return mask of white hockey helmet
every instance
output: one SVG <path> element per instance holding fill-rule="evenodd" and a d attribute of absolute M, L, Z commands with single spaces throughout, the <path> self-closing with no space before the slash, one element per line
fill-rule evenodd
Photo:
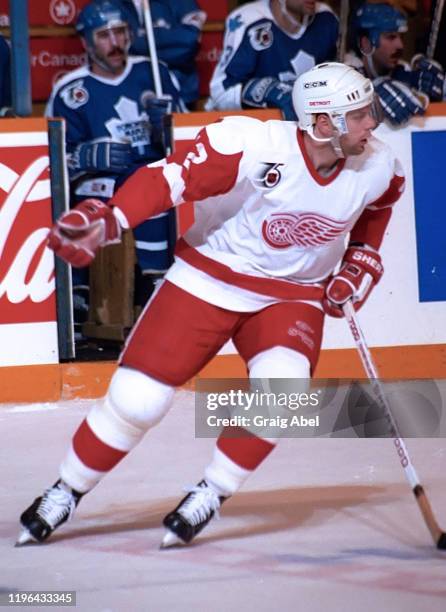
<path fill-rule="evenodd" d="M 361 108 L 374 103 L 374 89 L 371 81 L 349 66 L 335 62 L 328 62 L 316 66 L 299 76 L 294 84 L 292 94 L 293 103 L 299 122 L 299 127 L 308 132 L 311 137 L 315 138 L 313 131 L 316 115 L 323 113 L 328 115 L 339 134 L 346 134 L 348 130 L 346 120 L 346 114 L 350 111 Z"/>

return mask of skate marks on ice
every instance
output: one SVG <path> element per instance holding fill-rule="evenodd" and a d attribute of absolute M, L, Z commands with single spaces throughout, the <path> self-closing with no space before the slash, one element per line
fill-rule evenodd
<path fill-rule="evenodd" d="M 214 571 L 237 572 L 238 579 L 246 579 L 247 575 L 287 577 L 313 581 L 318 584 L 340 584 L 352 587 L 432 596 L 442 600 L 446 595 L 446 589 L 444 581 L 446 556 L 430 546 L 428 533 L 419 545 L 411 530 L 389 510 L 405 492 L 405 486 L 392 485 L 390 494 L 385 486 L 358 486 L 314 487 L 279 489 L 261 492 L 243 492 L 225 504 L 223 521 L 212 522 L 192 544 L 159 552 L 152 549 L 153 537 L 135 533 L 129 538 L 115 539 L 113 544 L 96 542 L 94 548 L 103 552 L 130 554 L 147 558 L 156 563 L 166 561 L 201 568 L 205 566 L 212 567 Z M 157 537 L 160 523 L 155 520 L 173 505 L 170 500 L 156 507 L 150 521 L 143 520 L 138 524 L 142 528 L 154 528 Z M 330 541 L 327 536 L 336 530 L 340 515 L 342 526 Z M 92 542 L 86 541 L 80 547 L 90 548 Z M 106 514 L 99 514 L 97 518 L 106 521 Z M 121 518 L 126 516 L 128 509 L 122 509 Z M 350 542 L 357 544 L 355 548 L 347 547 Z M 368 512 L 361 511 L 366 503 Z M 358 546 L 358 539 L 366 544 Z M 376 540 L 377 546 L 369 545 Z M 362 531 L 364 537 L 357 538 Z"/>
<path fill-rule="evenodd" d="M 174 498 L 150 503 L 135 502 L 111 504 L 99 512 L 89 511 L 76 514 L 77 525 L 70 523 L 47 543 L 33 548 L 34 557 L 49 555 L 55 559 L 75 553 L 86 559 L 99 558 L 101 566 L 139 563 L 157 569 L 146 577 L 145 587 L 149 589 L 194 584 L 200 589 L 205 589 L 215 582 L 225 585 L 236 579 L 247 583 L 251 580 L 289 580 L 313 584 L 314 588 L 340 586 L 376 591 L 427 596 L 439 599 L 446 597 L 444 578 L 446 558 L 429 544 L 428 535 L 418 540 L 390 508 L 397 506 L 405 491 L 399 486 L 350 486 L 287 488 L 264 491 L 241 492 L 225 504 L 223 520 L 214 522 L 191 545 L 160 552 L 157 548 L 162 532 L 161 519 L 175 502 Z M 131 588 L 124 571 L 122 579 L 123 588 Z"/>

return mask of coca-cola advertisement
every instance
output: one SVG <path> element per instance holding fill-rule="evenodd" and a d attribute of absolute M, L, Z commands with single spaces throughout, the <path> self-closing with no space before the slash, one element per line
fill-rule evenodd
<path fill-rule="evenodd" d="M 45 120 L 3 120 L 0 126 L 0 352 L 0 365 L 17 365 L 17 358 L 21 363 L 49 363 L 58 361 L 55 291 L 54 254 L 46 247 L 46 239 L 51 222 L 51 200 L 49 170 L 48 141 Z M 21 122 L 41 126 L 40 131 L 21 131 Z M 23 357 L 16 357 L 21 351 Z"/>

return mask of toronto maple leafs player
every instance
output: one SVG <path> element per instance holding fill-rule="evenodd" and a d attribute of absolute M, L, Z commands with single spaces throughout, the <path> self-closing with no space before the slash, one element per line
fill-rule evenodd
<path fill-rule="evenodd" d="M 352 21 L 352 43 L 354 48 L 345 58 L 346 63 L 354 67 L 372 80 L 386 118 L 394 126 L 404 125 L 411 117 L 423 115 L 429 102 L 442 101 L 445 79 L 445 72 L 440 64 L 421 55 L 414 56 L 410 65 L 402 61 L 404 46 L 402 36 L 407 30 L 407 20 L 404 14 L 394 6 L 386 3 L 366 3 L 357 8 Z"/>
<path fill-rule="evenodd" d="M 46 109 L 46 116 L 64 117 L 66 124 L 66 140 L 70 178 L 74 203 L 91 196 L 107 200 L 124 180 L 141 165 L 162 158 L 165 154 L 163 115 L 171 110 L 185 110 L 172 76 L 164 64 L 160 63 L 160 74 L 164 93 L 170 97 L 170 101 L 156 100 L 150 60 L 142 57 L 129 57 L 130 31 L 121 8 L 114 0 L 97 0 L 85 6 L 79 15 L 76 27 L 89 57 L 89 65 L 72 71 L 57 82 L 53 90 Z M 150 275 L 163 273 L 169 267 L 169 216 L 164 213 L 134 229 L 138 262 L 143 273 Z"/>
<path fill-rule="evenodd" d="M 175 75 L 180 85 L 180 94 L 184 102 L 192 108 L 199 96 L 199 80 L 195 62 L 196 56 L 198 52 L 202 29 L 206 18 L 206 13 L 200 9 L 195 0 L 150 0 L 150 8 L 156 46 L 159 57 Z M 133 33 L 133 38 L 130 53 L 147 56 L 149 54 L 143 14 L 143 0 L 119 0 L 126 19 Z"/>
<path fill-rule="evenodd" d="M 205 110 L 222 109 L 278 107 L 286 119 L 296 119 L 291 97 L 292 84 L 298 76 L 320 62 L 335 59 L 338 30 L 338 19 L 327 5 L 313 0 L 258 0 L 244 5 L 230 14 L 226 21 L 223 51 L 210 83 L 210 96 Z"/>
<path fill-rule="evenodd" d="M 96 405 L 79 427 L 60 469 L 59 479 L 22 514 L 19 543 L 45 540 L 56 528 L 71 517 L 82 495 L 91 490 L 167 413 L 176 387 L 196 375 L 230 338 L 248 367 L 251 380 L 282 378 L 308 380 L 318 361 L 325 313 L 338 318 L 347 299 L 360 308 L 384 273 L 379 250 L 394 205 L 404 188 L 402 168 L 389 148 L 370 133 L 375 128 L 373 84 L 358 72 L 340 63 L 320 64 L 299 77 L 293 86 L 293 99 L 300 122 L 262 121 L 246 117 L 230 117 L 202 129 L 188 150 L 140 169 L 116 192 L 109 206 L 89 198 L 58 220 L 50 232 L 49 243 L 57 255 L 74 265 L 88 265 L 99 247 L 119 239 L 123 228 L 136 226 L 146 218 L 189 200 L 198 201 L 195 224 L 180 242 L 176 260 L 156 295 L 137 322 L 104 401 Z M 189 542 L 207 524 L 224 500 L 234 494 L 273 449 L 278 439 L 237 427 L 222 431 L 204 477 L 165 519 L 165 546 L 178 542 Z"/>

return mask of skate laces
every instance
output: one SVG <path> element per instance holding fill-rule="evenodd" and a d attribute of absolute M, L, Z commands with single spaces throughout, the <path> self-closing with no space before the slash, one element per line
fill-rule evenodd
<path fill-rule="evenodd" d="M 53 529 L 65 518 L 70 519 L 75 509 L 76 505 L 74 496 L 69 492 L 56 486 L 46 490 L 44 494 L 37 510 L 37 514 Z"/>
<path fill-rule="evenodd" d="M 215 491 L 206 485 L 204 486 L 197 485 L 193 486 L 185 487 L 184 491 L 192 495 L 188 498 L 177 511 L 193 526 L 194 526 L 208 519 L 212 512 L 215 513 L 215 517 L 219 519 L 220 500 Z"/>

